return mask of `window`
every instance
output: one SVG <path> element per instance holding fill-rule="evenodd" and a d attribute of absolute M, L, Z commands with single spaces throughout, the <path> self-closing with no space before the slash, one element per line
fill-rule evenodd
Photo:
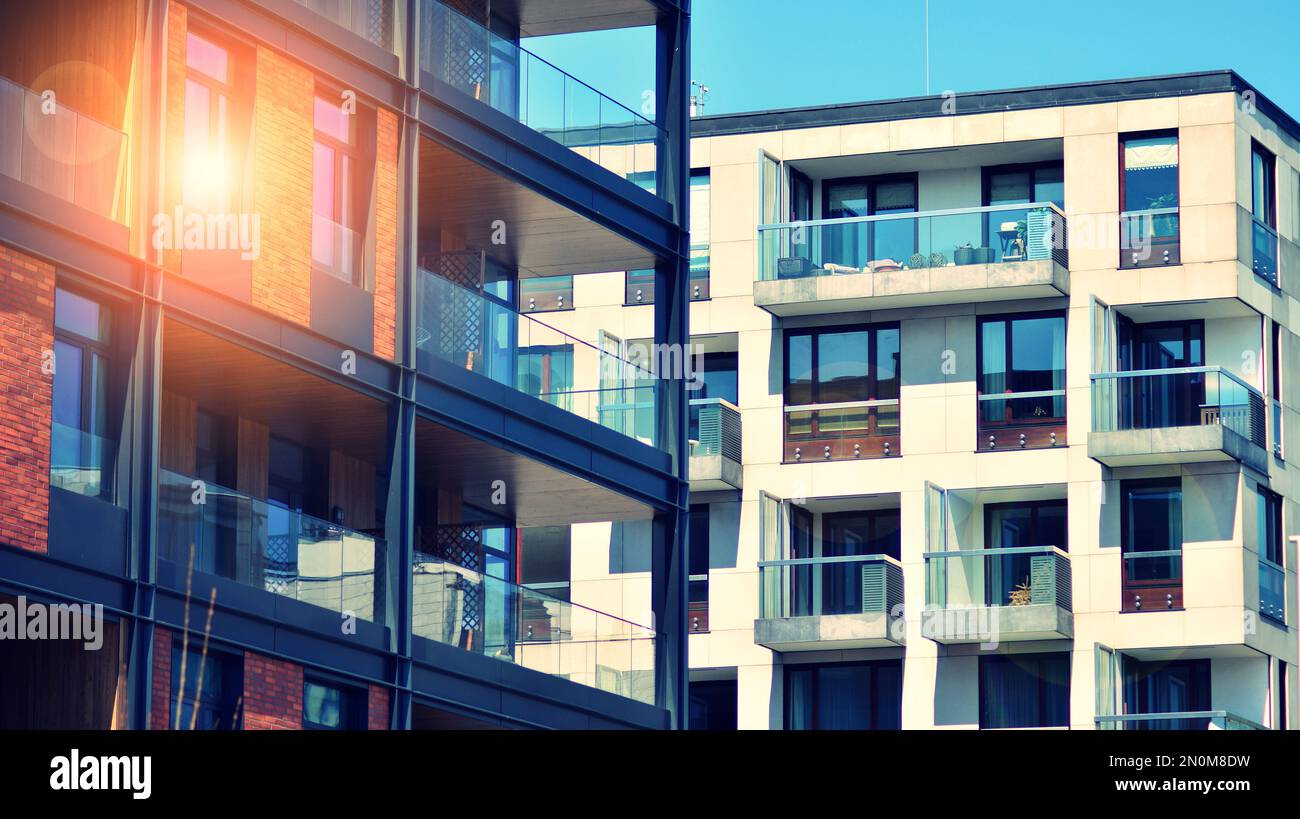
<path fill-rule="evenodd" d="M 980 729 L 1063 727 L 1069 723 L 1069 697 L 1070 653 L 1064 652 L 1045 654 L 981 655 L 979 659 L 979 685 Z"/>
<path fill-rule="evenodd" d="M 785 336 L 785 379 L 786 461 L 802 460 L 806 448 L 810 457 L 833 459 L 896 455 L 899 429 L 900 331 L 897 324 L 888 325 L 791 330 Z"/>
<path fill-rule="evenodd" d="M 237 705 L 243 694 L 242 657 L 213 651 L 209 649 L 205 652 L 191 640 L 188 650 L 178 634 L 173 639 L 171 665 L 170 727 L 176 730 L 240 730 L 243 716 L 238 712 Z"/>
<path fill-rule="evenodd" d="M 79 494 L 111 500 L 115 445 L 110 434 L 109 393 L 112 317 L 108 308 L 94 300 L 63 288 L 57 288 L 55 297 L 54 365 L 50 479 L 52 485 Z"/>
<path fill-rule="evenodd" d="M 689 516 L 689 574 L 687 614 L 689 632 L 708 632 L 709 596 L 710 541 L 710 507 L 706 504 L 697 504 L 690 507 Z"/>
<path fill-rule="evenodd" d="M 1277 263 L 1278 241 L 1277 237 L 1276 176 L 1274 155 L 1256 142 L 1252 141 L 1251 173 L 1252 185 L 1252 268 L 1256 274 L 1276 286 L 1278 271 Z"/>
<path fill-rule="evenodd" d="M 344 112 L 340 93 L 319 90 L 314 100 L 313 198 L 312 259 L 318 269 L 353 285 L 365 286 L 361 260 L 365 206 L 368 196 L 362 147 L 366 141 L 368 122 L 361 107 L 354 113 Z"/>
<path fill-rule="evenodd" d="M 1283 437 L 1284 417 L 1283 407 L 1282 356 L 1282 326 L 1274 321 L 1271 325 L 1270 345 L 1271 349 L 1271 376 L 1270 381 L 1272 408 L 1273 452 L 1278 459 L 1284 459 Z"/>
<path fill-rule="evenodd" d="M 784 725 L 787 730 L 901 730 L 902 661 L 880 661 L 867 663 L 796 665 L 786 665 L 784 671 L 785 684 Z"/>
<path fill-rule="evenodd" d="M 984 510 L 984 542 L 987 549 L 1015 549 L 1024 547 L 1051 546 L 1068 552 L 1067 500 L 1023 501 L 987 504 Z M 1033 560 L 1040 555 L 1033 553 L 1006 553 L 986 558 L 985 604 L 999 606 L 1007 605 L 1018 588 L 1033 586 Z"/>
<path fill-rule="evenodd" d="M 822 228 L 825 260 L 830 263 L 861 269 L 897 269 L 908 263 L 911 256 L 917 252 L 918 219 L 900 218 L 831 225 Z M 825 219 L 850 219 L 860 217 L 915 213 L 918 207 L 917 174 L 911 173 L 862 178 L 848 178 L 828 180 L 823 184 L 823 213 Z"/>
<path fill-rule="evenodd" d="M 1284 566 L 1284 539 L 1282 533 L 1282 497 L 1260 485 L 1257 489 L 1257 523 L 1258 553 L 1260 558 L 1278 566 Z"/>
<path fill-rule="evenodd" d="M 552 601 L 569 601 L 571 590 L 571 528 L 567 526 L 544 526 L 518 529 L 516 583 L 528 591 L 520 592 L 518 613 L 519 625 L 518 640 L 523 641 L 550 641 L 563 639 L 564 630 L 570 627 L 568 612 Z"/>
<path fill-rule="evenodd" d="M 302 728 L 312 730 L 364 730 L 366 715 L 365 695 L 358 690 L 305 678 L 303 686 L 302 711 Z"/>
<path fill-rule="evenodd" d="M 1063 441 L 1065 429 L 1065 345 L 1066 321 L 1063 313 L 1052 313 L 980 318 L 977 338 L 979 363 L 978 394 L 981 446 L 1051 446 Z"/>
<path fill-rule="evenodd" d="M 729 731 L 737 729 L 737 680 L 729 680 L 689 681 L 689 730 Z"/>
<path fill-rule="evenodd" d="M 185 167 L 182 182 L 182 198 L 186 207 L 202 213 L 232 213 L 238 210 L 238 181 L 242 173 L 236 152 L 241 142 L 236 135 L 243 131 L 243 113 L 237 108 L 235 90 L 238 84 L 235 62 L 230 51 L 214 39 L 191 29 L 186 36 L 185 118 L 184 123 Z"/>
<path fill-rule="evenodd" d="M 519 311 L 525 313 L 570 310 L 574 308 L 573 294 L 574 276 L 556 276 L 554 277 L 543 277 L 521 278 L 518 283 L 519 299 Z"/>
<path fill-rule="evenodd" d="M 1145 429 L 1201 425 L 1206 397 L 1205 373 L 1195 371 L 1185 372 L 1182 368 L 1198 368 L 1205 365 L 1204 320 L 1136 323 L 1123 315 L 1116 320 L 1118 365 L 1120 371 L 1167 371 L 1144 376 L 1120 379 L 1116 389 L 1120 429 Z"/>
<path fill-rule="evenodd" d="M 709 169 L 691 169 L 690 180 L 690 300 L 709 299 L 711 197 L 711 175 Z"/>
<path fill-rule="evenodd" d="M 517 384 L 522 391 L 567 410 L 571 410 L 574 392 L 573 351 L 572 344 L 558 345 L 539 345 L 520 347 L 517 354 Z"/>
<path fill-rule="evenodd" d="M 998 248 L 999 255 L 991 257 L 1000 261 L 1016 261 L 1026 259 L 1028 238 L 1027 229 L 1029 210 L 1021 208 L 1006 207 L 1023 204 L 1052 202 L 1062 209 L 1064 204 L 1063 163 L 1058 161 L 1026 165 L 1010 165 L 985 168 L 983 174 L 984 205 L 999 208 L 985 213 L 983 247 Z"/>
<path fill-rule="evenodd" d="M 804 613 L 823 615 L 850 614 L 879 609 L 869 599 L 864 600 L 865 578 L 883 570 L 882 564 L 876 562 L 853 561 L 791 567 L 794 576 L 792 586 L 794 610 Z M 826 513 L 822 514 L 822 532 L 821 551 L 823 557 L 843 557 L 879 555 L 900 559 L 901 535 L 899 509 L 879 509 L 873 510 Z M 801 596 L 810 591 L 820 595 L 820 600 L 806 600 Z"/>
<path fill-rule="evenodd" d="M 1270 617 L 1285 624 L 1285 579 L 1284 556 L 1285 542 L 1282 525 L 1282 497 L 1262 486 L 1257 486 L 1256 499 L 1256 544 L 1260 565 L 1260 614 Z"/>
<path fill-rule="evenodd" d="M 1181 478 L 1168 479 L 1128 480 L 1121 483 L 1121 530 L 1123 573 L 1122 612 L 1182 609 L 1182 513 Z"/>
<path fill-rule="evenodd" d="M 1133 715 L 1182 713 L 1208 711 L 1211 707 L 1211 662 L 1207 659 L 1141 662 L 1126 657 L 1124 664 L 1124 687 L 1125 713 Z M 1209 723 L 1209 718 L 1178 718 L 1142 720 L 1129 723 L 1127 727 L 1137 730 L 1205 730 Z"/>
<path fill-rule="evenodd" d="M 697 376 L 699 389 L 687 391 L 691 402 L 689 409 L 690 423 L 689 440 L 700 441 L 700 411 L 705 402 L 711 399 L 721 399 L 734 405 L 738 404 L 738 352 L 710 352 L 702 355 Z"/>
<path fill-rule="evenodd" d="M 1178 138 L 1176 132 L 1148 132 L 1139 134 L 1122 135 L 1120 141 L 1121 268 L 1127 268 L 1180 263 L 1179 236 Z"/>

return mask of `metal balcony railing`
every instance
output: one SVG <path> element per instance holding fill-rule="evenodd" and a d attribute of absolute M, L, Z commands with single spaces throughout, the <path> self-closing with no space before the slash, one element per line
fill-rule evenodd
<path fill-rule="evenodd" d="M 1002 205 L 911 213 L 780 223 L 759 226 L 759 281 L 872 272 L 916 271 L 957 266 L 1052 259 L 1068 269 L 1068 240 L 1065 214 L 1051 202 L 1008 206 Z"/>
<path fill-rule="evenodd" d="M 1032 546 L 986 549 L 955 550 L 924 553 L 927 587 L 927 607 L 933 609 L 955 609 L 987 606 L 1008 607 L 1035 605 L 1055 605 L 1067 611 L 1072 610 L 1071 564 L 1068 553 L 1054 546 Z"/>
<path fill-rule="evenodd" d="M 904 602 L 903 569 L 897 560 L 887 554 L 786 559 L 759 562 L 760 615 L 763 619 L 866 613 L 895 613 Z"/>
<path fill-rule="evenodd" d="M 393 51 L 394 13 L 394 0 L 296 0 L 302 5 L 389 52 Z"/>

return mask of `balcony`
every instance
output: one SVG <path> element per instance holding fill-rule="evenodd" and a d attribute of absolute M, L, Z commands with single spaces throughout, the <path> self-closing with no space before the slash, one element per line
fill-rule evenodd
<path fill-rule="evenodd" d="M 926 552 L 927 609 L 923 629 L 925 636 L 944 644 L 1060 639 L 1071 639 L 1073 635 L 1071 568 L 1068 554 L 1053 546 L 1020 547 Z"/>
<path fill-rule="evenodd" d="M 121 131 L 99 122 L 59 102 L 46 114 L 41 96 L 32 90 L 0 77 L 0 174 L 113 221 L 124 222 L 126 205 L 120 182 L 120 171 L 125 165 L 127 138 Z"/>
<path fill-rule="evenodd" d="M 1221 367 L 1209 366 L 1092 374 L 1092 430 L 1088 443 L 1090 456 L 1110 467 L 1223 460 L 1236 460 L 1262 472 L 1267 470 L 1264 399 L 1259 391 Z"/>
<path fill-rule="evenodd" d="M 754 624 L 755 642 L 779 652 L 902 646 L 905 638 L 903 611 L 903 570 L 900 562 L 887 555 L 865 555 L 774 560 L 759 562 L 760 617 Z"/>
<path fill-rule="evenodd" d="M 522 313 L 503 302 L 454 283 L 443 276 L 421 268 L 419 278 L 417 344 L 419 369 L 427 374 L 435 371 L 435 360 L 477 374 L 641 442 L 653 446 L 657 387 L 651 373 Z"/>
<path fill-rule="evenodd" d="M 1119 267 L 1123 269 L 1177 265 L 1181 264 L 1180 245 L 1180 220 L 1178 207 L 1166 207 L 1124 212 L 1120 214 L 1121 246 L 1121 255 Z"/>
<path fill-rule="evenodd" d="M 900 455 L 900 412 L 898 398 L 866 401 L 790 406 L 784 408 L 784 463 L 882 458 Z"/>
<path fill-rule="evenodd" d="M 383 619 L 382 588 L 376 570 L 384 561 L 384 542 L 369 535 L 221 486 L 163 469 L 159 478 L 158 538 L 160 559 L 174 563 L 183 577 L 189 570 L 224 577 L 238 583 L 340 613 L 348 612 L 365 621 L 378 622 Z"/>
<path fill-rule="evenodd" d="M 759 269 L 754 291 L 755 303 L 777 316 L 1048 297 L 1068 295 L 1067 227 L 1064 214 L 1052 203 L 1034 203 L 1012 207 L 998 206 L 762 225 L 759 229 Z"/>
<path fill-rule="evenodd" d="M 654 632 L 649 628 L 464 567 L 432 555 L 416 552 L 412 558 L 413 587 L 412 632 L 418 637 L 456 647 L 643 702 L 654 704 Z"/>
<path fill-rule="evenodd" d="M 388 52 L 393 52 L 394 18 L 393 0 L 295 0 L 300 4 Z"/>
<path fill-rule="evenodd" d="M 691 428 L 693 432 L 690 448 L 689 469 L 690 487 L 692 491 L 703 491 L 737 489 L 742 488 L 741 445 L 741 414 L 737 408 L 724 399 L 694 399 L 690 401 Z"/>
<path fill-rule="evenodd" d="M 650 178 L 653 192 L 658 150 L 667 136 L 652 122 L 557 67 L 439 2 L 424 2 L 421 7 L 421 70 L 456 90 L 530 128 L 619 175 Z"/>
<path fill-rule="evenodd" d="M 1248 730 L 1270 730 L 1265 726 L 1223 710 L 1113 715 L 1095 716 L 1094 721 L 1098 730 Z"/>

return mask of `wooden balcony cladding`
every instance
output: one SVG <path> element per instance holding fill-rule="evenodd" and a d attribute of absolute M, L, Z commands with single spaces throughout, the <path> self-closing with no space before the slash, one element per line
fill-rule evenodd
<path fill-rule="evenodd" d="M 1157 584 L 1140 583 L 1126 580 L 1123 586 L 1121 612 L 1136 612 L 1182 610 L 1183 606 L 1183 585 L 1180 579 Z"/>
<path fill-rule="evenodd" d="M 857 460 L 900 456 L 900 423 L 899 404 L 896 400 L 820 405 L 806 405 L 785 408 L 783 463 L 794 463 L 814 461 Z"/>
<path fill-rule="evenodd" d="M 1067 445 L 1066 431 L 1067 427 L 1064 418 L 1055 423 L 1045 424 L 995 424 L 984 422 L 980 424 L 977 439 L 977 449 L 981 451 L 997 451 L 1062 447 Z"/>

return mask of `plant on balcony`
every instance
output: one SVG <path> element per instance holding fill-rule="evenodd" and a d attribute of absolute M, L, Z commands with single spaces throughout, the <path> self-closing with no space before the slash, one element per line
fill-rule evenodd
<path fill-rule="evenodd" d="M 906 267 L 912 269 L 924 268 L 927 264 L 927 258 L 924 254 L 916 253 L 909 257 Z"/>
<path fill-rule="evenodd" d="M 947 257 L 942 253 L 937 251 L 930 254 L 929 259 L 929 267 L 944 267 L 948 265 Z"/>
<path fill-rule="evenodd" d="M 1026 606 L 1030 605 L 1032 598 L 1032 590 L 1027 576 L 1025 581 L 1015 587 L 1009 594 L 1008 606 Z"/>

